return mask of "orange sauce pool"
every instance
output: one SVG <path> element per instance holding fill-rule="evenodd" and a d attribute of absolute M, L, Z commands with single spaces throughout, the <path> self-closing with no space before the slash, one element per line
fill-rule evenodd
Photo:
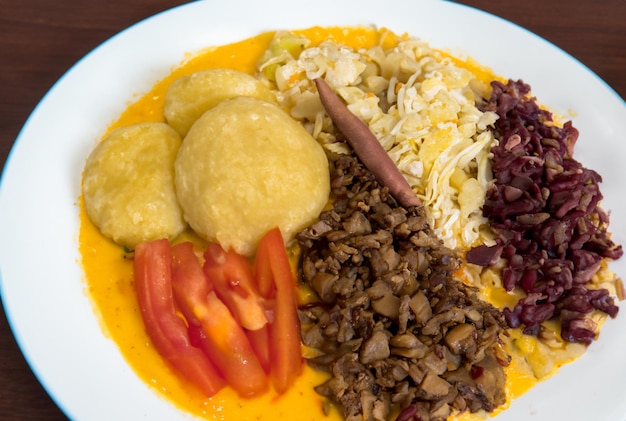
<path fill-rule="evenodd" d="M 252 399 L 240 399 L 228 386 L 211 398 L 204 397 L 190 384 L 173 372 L 153 347 L 144 329 L 133 286 L 133 263 L 123 248 L 104 238 L 87 217 L 83 201 L 79 198 L 80 222 L 79 244 L 88 292 L 105 334 L 116 343 L 124 357 L 140 378 L 162 396 L 184 411 L 209 420 L 292 420 L 296 414 L 298 420 L 341 420 L 341 415 L 334 408 L 326 415 L 324 402 L 314 391 L 314 387 L 327 379 L 326 375 L 306 367 L 294 386 L 286 393 L 280 396 L 272 392 Z M 171 83 L 178 78 L 200 70 L 214 68 L 228 68 L 253 73 L 259 58 L 272 40 L 274 33 L 270 32 L 232 44 L 208 49 L 188 59 L 126 109 L 107 131 L 140 122 L 165 121 L 162 112 L 165 92 Z M 385 30 L 366 27 L 350 28 L 315 28 L 295 32 L 310 39 L 313 45 L 329 39 L 357 48 L 367 48 L 382 44 L 386 48 L 392 47 L 402 38 Z M 535 384 L 537 380 L 528 375 L 526 368 L 512 364 L 507 371 L 509 398 L 517 397 Z M 490 71 L 472 60 L 459 60 L 443 52 L 441 57 L 448 57 L 472 71 L 485 83 L 497 77 Z M 193 234 L 185 233 L 186 238 L 193 238 Z"/>

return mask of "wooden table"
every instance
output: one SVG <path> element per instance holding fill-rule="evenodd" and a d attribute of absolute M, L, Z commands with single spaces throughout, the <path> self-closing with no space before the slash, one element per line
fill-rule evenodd
<path fill-rule="evenodd" d="M 185 2 L 174 0 L 55 0 L 0 0 L 0 162 L 3 167 L 10 149 L 20 129 L 39 100 L 59 77 L 80 58 L 109 37 L 135 22 L 165 9 Z M 617 91 L 622 98 L 626 98 L 626 0 L 603 0 L 599 2 L 584 0 L 569 0 L 566 5 L 560 0 L 534 0 L 514 1 L 464 0 L 463 3 L 488 11 L 519 24 L 554 43 L 587 65 Z M 66 419 L 62 413 L 48 396 L 28 367 L 12 335 L 3 311 L 0 320 L 0 419 L 39 420 Z"/>

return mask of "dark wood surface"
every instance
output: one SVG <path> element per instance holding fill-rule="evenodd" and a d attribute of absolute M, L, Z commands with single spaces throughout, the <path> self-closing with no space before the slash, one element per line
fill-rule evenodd
<path fill-rule="evenodd" d="M 22 126 L 38 102 L 55 81 L 80 58 L 106 39 L 137 21 L 168 8 L 184 3 L 176 0 L 54 0 L 0 0 L 0 168 L 3 168 L 11 147 Z M 514 22 L 540 35 L 563 49 L 585 64 L 615 89 L 622 98 L 626 98 L 626 0 L 604 0 L 597 2 L 586 0 L 532 0 L 516 1 L 464 0 L 463 3 L 485 10 Z M 66 418 L 38 382 L 19 350 L 3 311 L 0 317 L 0 420 L 58 420 Z"/>

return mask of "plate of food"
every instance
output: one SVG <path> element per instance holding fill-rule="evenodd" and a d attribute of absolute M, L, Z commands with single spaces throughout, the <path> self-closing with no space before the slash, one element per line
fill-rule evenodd
<path fill-rule="evenodd" d="M 356 420 L 497 419 L 626 419 L 625 319 L 619 310 L 626 265 L 621 257 L 626 228 L 619 157 L 625 154 L 618 137 L 626 114 L 625 102 L 592 72 L 552 44 L 500 18 L 457 4 L 439 1 L 393 2 L 384 8 L 374 1 L 318 3 L 305 13 L 272 13 L 296 9 L 284 0 L 257 5 L 237 0 L 221 5 L 206 1 L 186 4 L 140 22 L 102 44 L 68 71 L 41 101 L 22 130 L 4 170 L 0 200 L 0 257 L 2 298 L 13 333 L 31 367 L 52 398 L 70 419 Z M 46 238 L 45 253 L 31 251 Z"/>

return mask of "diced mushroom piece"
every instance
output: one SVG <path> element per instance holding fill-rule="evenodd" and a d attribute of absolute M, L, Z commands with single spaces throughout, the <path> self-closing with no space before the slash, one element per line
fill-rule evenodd
<path fill-rule="evenodd" d="M 424 344 L 412 333 L 408 332 L 407 333 L 396 335 L 390 339 L 390 344 L 395 347 L 404 348 L 414 348 Z"/>
<path fill-rule="evenodd" d="M 401 224 L 407 221 L 407 217 L 405 209 L 400 208 L 394 208 L 389 214 L 385 215 L 384 220 L 386 225 L 390 230 Z"/>
<path fill-rule="evenodd" d="M 415 384 L 420 384 L 423 380 L 426 374 L 426 372 L 416 364 L 411 364 L 409 368 L 409 375 Z"/>
<path fill-rule="evenodd" d="M 472 354 L 475 352 L 477 345 L 476 339 L 477 341 L 478 334 L 474 325 L 466 323 L 462 323 L 449 330 L 444 339 L 445 343 L 452 353 L 457 355 L 464 354 Z"/>
<path fill-rule="evenodd" d="M 372 410 L 372 414 L 373 420 L 378 421 L 384 421 L 387 419 L 390 412 L 390 404 L 388 401 L 384 401 L 379 398 L 374 404 Z"/>
<path fill-rule="evenodd" d="M 358 250 L 344 243 L 337 244 L 331 243 L 329 246 L 333 254 L 335 259 L 338 260 L 342 264 L 348 260 L 353 256 L 358 254 Z"/>
<path fill-rule="evenodd" d="M 455 398 L 452 403 L 452 406 L 458 410 L 460 412 L 465 412 L 467 409 L 467 402 L 463 396 L 460 394 L 458 392 Z"/>
<path fill-rule="evenodd" d="M 311 280 L 311 285 L 315 290 L 323 301 L 332 302 L 335 298 L 335 294 L 333 291 L 333 284 L 337 281 L 338 277 L 332 274 L 324 272 L 317 272 Z"/>
<path fill-rule="evenodd" d="M 385 400 L 386 396 L 374 395 L 370 390 L 361 390 L 359 396 L 359 402 L 362 413 L 353 417 L 348 417 L 347 420 L 378 421 L 387 421 L 391 408 L 391 404 L 388 398 Z"/>
<path fill-rule="evenodd" d="M 389 360 L 393 362 L 391 362 L 391 367 L 389 371 L 390 376 L 395 382 L 399 382 L 405 379 L 408 375 L 409 365 L 405 360 Z"/>
<path fill-rule="evenodd" d="M 349 233 L 355 235 L 363 235 L 370 234 L 372 230 L 371 224 L 365 215 L 361 212 L 356 211 L 343 223 L 344 230 Z"/>
<path fill-rule="evenodd" d="M 301 233 L 311 239 L 317 239 L 326 233 L 332 230 L 332 227 L 325 221 L 320 220 L 315 223 L 310 227 Z"/>
<path fill-rule="evenodd" d="M 427 322 L 432 316 L 432 310 L 428 299 L 424 293 L 419 291 L 410 299 L 409 306 L 414 314 L 415 315 L 415 319 L 418 324 L 423 324 Z"/>
<path fill-rule="evenodd" d="M 390 356 L 389 340 L 388 333 L 381 329 L 375 330 L 370 338 L 364 342 L 360 351 L 360 361 L 364 364 L 369 364 L 375 361 L 386 358 Z"/>
<path fill-rule="evenodd" d="M 369 391 L 365 390 L 360 392 L 360 403 L 362 414 L 362 420 L 374 420 L 372 413 L 375 404 L 377 400 L 376 396 Z"/>
<path fill-rule="evenodd" d="M 482 322 L 483 318 L 482 314 L 475 308 L 469 308 L 471 309 L 466 309 L 465 314 L 468 319 L 473 322 L 478 323 Z"/>
<path fill-rule="evenodd" d="M 443 352 L 435 347 L 435 348 L 429 351 L 425 357 L 421 359 L 418 363 L 424 371 L 433 373 L 439 375 L 443 374 L 447 369 L 447 361 L 443 358 L 438 355 L 439 354 L 443 355 Z"/>
<path fill-rule="evenodd" d="M 322 347 L 325 343 L 325 339 L 322 333 L 320 326 L 316 324 L 314 325 L 301 335 L 303 343 L 307 346 L 313 348 L 318 348 Z"/>
<path fill-rule="evenodd" d="M 494 357 L 488 355 L 481 361 L 480 366 L 482 369 L 482 374 L 475 379 L 478 388 L 484 397 L 488 401 L 488 405 L 484 405 L 486 409 L 492 410 L 501 405 L 507 400 L 504 391 L 504 387 L 506 380 L 505 374 L 503 368 Z"/>
<path fill-rule="evenodd" d="M 337 340 L 340 343 L 344 343 L 353 339 L 355 335 L 354 326 L 350 317 L 342 317 L 340 320 L 338 325 Z"/>
<path fill-rule="evenodd" d="M 356 275 L 357 275 L 355 271 L 341 271 L 340 275 L 336 282 L 335 282 L 333 286 L 333 290 L 337 295 L 344 296 L 354 289 L 354 284 L 356 279 Z"/>
<path fill-rule="evenodd" d="M 394 355 L 403 357 L 411 359 L 418 359 L 423 357 L 429 348 L 424 345 L 424 347 L 412 348 L 391 348 L 391 353 Z"/>
<path fill-rule="evenodd" d="M 380 229 L 373 233 L 367 235 L 355 237 L 354 242 L 354 246 L 360 248 L 368 247 L 374 249 L 380 248 L 381 243 L 388 243 L 392 241 L 391 234 L 384 230 Z"/>
<path fill-rule="evenodd" d="M 457 308 L 453 308 L 445 312 L 438 314 L 432 317 L 424 326 L 421 333 L 428 335 L 433 335 L 437 333 L 442 325 L 448 323 L 460 323 L 465 321 L 465 313 L 461 309 Z"/>
<path fill-rule="evenodd" d="M 408 332 L 403 334 L 397 335 L 390 339 L 391 351 L 392 354 L 414 359 L 420 359 L 424 357 L 429 350 L 429 347 L 422 343 L 414 334 Z"/>
<path fill-rule="evenodd" d="M 374 311 L 378 312 L 377 313 L 394 320 L 398 319 L 399 313 L 400 299 L 396 296 L 392 294 L 388 294 L 376 300 L 372 300 L 371 304 Z"/>
<path fill-rule="evenodd" d="M 422 398 L 428 400 L 434 400 L 439 399 L 447 395 L 450 391 L 452 385 L 434 373 L 432 372 L 428 372 L 421 383 L 419 392 Z"/>
<path fill-rule="evenodd" d="M 370 297 L 372 309 L 377 313 L 394 320 L 398 319 L 400 304 L 400 298 L 394 295 L 388 284 L 382 281 L 376 281 L 367 291 L 369 297 Z"/>
<path fill-rule="evenodd" d="M 384 246 L 380 248 L 380 253 L 382 258 L 385 262 L 389 268 L 391 270 L 395 269 L 400 263 L 400 256 L 394 249 L 392 244 L 390 242 Z"/>
<path fill-rule="evenodd" d="M 412 319 L 409 304 L 411 298 L 407 295 L 402 295 L 399 299 L 400 302 L 398 310 L 399 311 L 398 320 L 398 333 L 402 333 L 406 332 L 410 320 Z"/>
<path fill-rule="evenodd" d="M 447 363 L 447 371 L 453 371 L 459 368 L 461 365 L 463 361 L 463 356 L 461 355 L 454 354 L 450 351 L 448 347 L 442 347 L 444 352 L 444 357 Z"/>
<path fill-rule="evenodd" d="M 409 272 L 408 278 L 406 280 L 400 292 L 400 294 L 406 295 L 410 297 L 414 295 L 417 291 L 419 289 L 420 285 L 418 281 L 415 276 L 414 276 Z"/>
<path fill-rule="evenodd" d="M 439 402 L 442 405 L 437 408 L 431 411 L 430 415 L 432 420 L 441 420 L 448 419 L 449 414 L 450 416 L 451 410 L 450 405 L 446 403 L 443 400 Z"/>

